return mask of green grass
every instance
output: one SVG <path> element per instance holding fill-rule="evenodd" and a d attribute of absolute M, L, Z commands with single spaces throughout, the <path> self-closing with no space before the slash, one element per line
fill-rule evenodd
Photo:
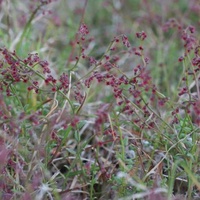
<path fill-rule="evenodd" d="M 200 56 L 197 50 L 199 46 L 199 40 L 198 11 L 192 11 L 192 4 L 186 1 L 178 2 L 168 1 L 164 2 L 142 1 L 93 1 L 89 0 L 84 2 L 59 0 L 46 5 L 40 2 L 36 3 L 28 1 L 1 2 L 0 35 L 0 64 L 3 63 L 0 69 L 0 193 L 1 199 L 54 199 L 58 200 L 77 199 L 147 199 L 152 200 L 156 199 L 171 200 L 184 198 L 190 200 L 199 198 L 200 187 L 199 130 L 199 97 L 197 88 L 199 75 L 198 66 L 192 65 L 192 60 Z M 186 49 L 182 34 L 185 29 L 190 37 L 194 36 L 193 48 L 186 55 L 184 61 L 179 62 L 180 56 L 184 56 Z M 178 24 L 182 26 L 182 32 L 173 26 L 166 31 L 162 30 L 170 18 L 176 18 Z M 48 75 L 42 71 L 46 68 L 40 64 L 47 59 L 49 64 L 50 74 L 56 81 L 47 83 Z M 82 40 L 79 28 L 82 23 L 86 24 L 90 32 L 83 35 L 86 39 Z M 34 54 L 31 59 L 33 63 L 25 63 L 29 53 L 38 53 L 39 61 L 33 61 Z M 136 37 L 136 33 L 143 31 L 148 35 L 144 41 Z M 127 36 L 132 47 L 128 48 L 122 42 L 123 34 Z M 19 17 L 25 13 L 26 23 L 20 25 Z M 179 94 L 184 87 L 189 90 L 183 95 Z M 190 25 L 196 28 L 195 34 L 190 32 Z M 90 63 L 91 56 L 97 62 Z M 142 56 L 134 55 L 138 50 Z M 14 78 L 16 74 L 20 77 L 18 81 Z M 145 63 L 145 58 L 149 58 L 149 63 Z M 34 81 L 38 81 L 38 85 L 34 87 Z M 56 16 L 60 21 L 56 24 Z M 34 6 L 31 11 L 29 5 Z M 23 5 L 24 12 L 20 11 Z M 88 80 L 89 86 L 85 85 Z M 29 91 L 30 86 L 34 88 Z M 52 13 L 48 14 L 49 9 Z"/>

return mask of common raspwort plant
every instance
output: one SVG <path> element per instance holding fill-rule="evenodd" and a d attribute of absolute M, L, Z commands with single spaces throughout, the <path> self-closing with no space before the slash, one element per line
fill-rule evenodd
<path fill-rule="evenodd" d="M 200 146 L 199 142 L 200 122 L 200 62 L 199 19 L 200 8 L 198 0 L 186 1 L 137 1 L 127 0 L 71 1 L 63 0 L 7 1 L 1 0 L 0 5 L 0 165 L 0 198 L 7 200 L 15 199 L 34 200 L 112 199 L 132 199 L 163 200 L 200 199 Z"/>

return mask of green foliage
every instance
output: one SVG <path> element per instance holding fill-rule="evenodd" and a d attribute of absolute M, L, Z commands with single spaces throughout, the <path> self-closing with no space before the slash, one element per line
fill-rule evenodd
<path fill-rule="evenodd" d="M 182 194 L 188 199 L 199 198 L 200 182 L 199 172 L 200 168 L 199 145 L 200 94 L 199 89 L 199 26 L 198 22 L 200 10 L 190 2 L 184 1 L 131 1 L 110 0 L 82 1 L 77 0 L 71 1 L 62 0 L 54 1 L 19 1 L 13 0 L 12 2 L 0 1 L 1 16 L 0 21 L 0 172 L 0 199 L 8 199 L 117 199 L 166 199 L 171 200 L 176 199 L 176 195 Z"/>

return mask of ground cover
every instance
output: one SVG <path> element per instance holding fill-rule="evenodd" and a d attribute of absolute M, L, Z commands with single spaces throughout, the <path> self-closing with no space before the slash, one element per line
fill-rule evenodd
<path fill-rule="evenodd" d="M 0 193 L 1 199 L 45 200 L 50 199 L 61 200 L 86 199 L 146 199 L 151 200 L 200 199 L 200 134 L 200 91 L 199 87 L 200 55 L 200 2 L 196 0 L 187 1 L 135 0 L 87 0 L 83 1 L 77 0 L 22 0 L 0 0 Z"/>

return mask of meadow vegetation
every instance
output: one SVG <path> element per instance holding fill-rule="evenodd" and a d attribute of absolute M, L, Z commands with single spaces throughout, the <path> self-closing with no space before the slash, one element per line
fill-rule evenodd
<path fill-rule="evenodd" d="M 200 46 L 200 0 L 148 0 L 31 0 L 0 0 L 0 198 L 6 200 L 96 200 L 127 200 L 131 199 L 158 200 L 200 199 Z"/>

